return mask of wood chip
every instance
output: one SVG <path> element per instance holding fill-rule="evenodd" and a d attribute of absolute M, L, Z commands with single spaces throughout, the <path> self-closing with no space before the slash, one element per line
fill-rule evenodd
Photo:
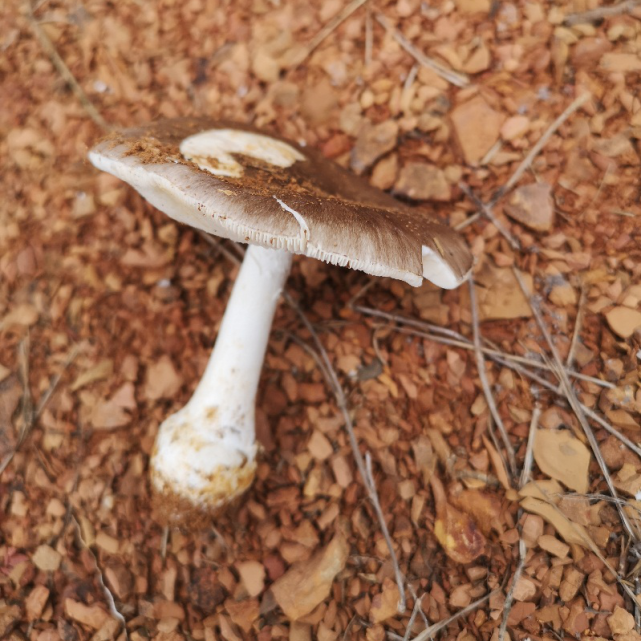
<path fill-rule="evenodd" d="M 587 447 L 567 430 L 550 430 L 538 429 L 534 443 L 534 458 L 541 471 L 551 477 L 561 482 L 569 488 L 583 494 L 588 492 L 589 485 L 588 470 L 591 458 L 591 453 Z"/>
<path fill-rule="evenodd" d="M 621 306 L 613 309 L 606 313 L 606 319 L 611 329 L 619 336 L 626 339 L 632 337 L 636 330 L 641 330 L 641 311 Z"/>
<path fill-rule="evenodd" d="M 289 619 L 294 620 L 298 619 L 309 613 L 328 596 L 335 576 L 344 568 L 349 552 L 349 546 L 342 534 L 337 534 L 327 546 L 318 552 L 308 560 L 293 566 L 271 586 L 271 591 L 277 603 Z"/>
<path fill-rule="evenodd" d="M 506 214 L 530 229 L 541 232 L 549 231 L 552 227 L 554 222 L 554 202 L 551 195 L 551 185 L 544 183 L 533 183 L 518 187 L 510 196 L 505 206 Z"/>
<path fill-rule="evenodd" d="M 263 564 L 257 561 L 247 561 L 236 564 L 236 568 L 240 577 L 243 586 L 250 597 L 255 597 L 259 595 L 263 592 L 264 588 L 266 572 Z"/>
<path fill-rule="evenodd" d="M 499 139 L 500 129 L 505 119 L 503 115 L 491 108 L 481 96 L 476 96 L 470 100 L 457 106 L 450 114 L 453 127 L 453 132 L 457 142 L 462 151 L 466 163 L 473 165 L 478 163 Z"/>
<path fill-rule="evenodd" d="M 381 592 L 373 598 L 370 613 L 370 620 L 374 623 L 380 623 L 397 614 L 397 609 L 399 601 L 399 589 L 395 582 L 388 578 L 386 578 L 383 583 Z"/>
<path fill-rule="evenodd" d="M 36 550 L 32 557 L 32 560 L 34 564 L 38 569 L 49 572 L 58 570 L 62 560 L 62 555 L 51 547 L 47 545 L 40 545 Z"/>
<path fill-rule="evenodd" d="M 87 626 L 96 630 L 100 629 L 109 617 L 108 613 L 98 604 L 88 606 L 81 602 L 75 600 L 71 598 L 67 598 L 64 602 L 65 615 L 77 622 Z"/>

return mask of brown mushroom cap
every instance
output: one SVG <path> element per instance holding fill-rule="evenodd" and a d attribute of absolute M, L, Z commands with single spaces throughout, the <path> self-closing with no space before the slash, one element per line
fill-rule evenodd
<path fill-rule="evenodd" d="M 408 207 L 327 159 L 317 150 L 302 147 L 274 135 L 261 132 L 250 126 L 199 118 L 158 121 L 148 126 L 121 131 L 99 142 L 89 153 L 93 164 L 129 183 L 155 206 L 177 220 L 214 235 L 306 255 L 334 264 L 358 269 L 373 275 L 397 278 L 415 286 L 420 285 L 424 277 L 443 287 L 455 287 L 465 278 L 472 265 L 472 257 L 462 238 L 453 230 L 415 209 Z M 232 135 L 247 132 L 290 151 L 290 159 L 281 166 L 264 161 L 259 154 L 231 152 L 232 163 L 240 165 L 239 171 L 225 171 L 225 163 L 217 148 L 207 158 L 191 156 L 180 147 L 188 137 L 216 130 Z"/>

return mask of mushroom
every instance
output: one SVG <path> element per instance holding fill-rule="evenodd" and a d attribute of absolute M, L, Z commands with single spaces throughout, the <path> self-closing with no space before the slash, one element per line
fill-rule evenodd
<path fill-rule="evenodd" d="M 448 227 L 403 204 L 324 158 L 322 154 L 244 125 L 192 118 L 156 122 L 148 126 L 121 131 L 99 142 L 88 154 L 93 165 L 129 183 L 149 202 L 175 220 L 214 235 L 249 244 L 222 321 L 214 349 L 203 376 L 188 404 L 161 423 L 150 463 L 152 486 L 165 521 L 176 523 L 211 514 L 240 496 L 251 484 L 256 471 L 255 399 L 274 312 L 290 269 L 292 254 L 302 254 L 334 264 L 364 271 L 368 274 L 396 278 L 418 287 L 425 278 L 444 288 L 458 287 L 471 268 L 472 258 L 462 238 Z"/>

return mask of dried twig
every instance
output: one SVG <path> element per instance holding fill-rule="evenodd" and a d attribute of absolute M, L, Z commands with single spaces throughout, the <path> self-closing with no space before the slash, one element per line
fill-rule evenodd
<path fill-rule="evenodd" d="M 169 534 L 169 526 L 164 526 L 162 531 L 160 545 L 160 550 L 161 558 L 164 563 L 166 557 L 167 549 Z"/>
<path fill-rule="evenodd" d="M 370 5 L 367 5 L 366 9 L 365 26 L 365 35 L 364 58 L 365 67 L 368 67 L 372 63 L 373 53 L 373 25 L 372 10 Z"/>
<path fill-rule="evenodd" d="M 129 640 L 126 624 L 126 620 L 122 613 L 117 609 L 113 595 L 107 586 L 104 581 L 103 574 L 96 557 L 91 549 L 84 540 L 80 526 L 76 518 L 72 513 L 71 518 L 75 528 L 78 540 L 86 550 L 93 561 L 98 582 L 106 599 L 109 611 L 113 618 L 119 621 L 122 627 L 125 639 Z"/>
<path fill-rule="evenodd" d="M 497 589 L 489 593 L 460 610 L 451 616 L 428 627 L 418 635 L 411 641 L 426 641 L 432 637 L 441 630 L 449 626 L 450 624 L 472 612 L 482 605 L 500 590 Z"/>
<path fill-rule="evenodd" d="M 29 383 L 29 365 L 30 339 L 28 333 L 20 343 L 18 352 L 19 366 L 19 375 L 23 391 L 21 404 L 22 410 L 22 422 L 17 447 L 21 445 L 28 435 L 34 423 L 35 414 L 32 396 Z"/>
<path fill-rule="evenodd" d="M 56 69 L 78 99 L 91 119 L 101 128 L 106 131 L 111 131 L 112 127 L 107 122 L 98 111 L 71 72 L 51 41 L 34 16 L 31 4 L 27 1 L 27 20 L 35 36 Z"/>
<path fill-rule="evenodd" d="M 501 436 L 506 453 L 511 477 L 514 478 L 516 471 L 516 459 L 514 449 L 511 443 L 506 429 L 499 412 L 488 380 L 485 366 L 485 362 L 481 348 L 480 327 L 475 287 L 472 276 L 470 276 L 468 281 L 470 294 L 470 302 L 472 318 L 473 337 L 475 356 L 476 354 L 477 369 L 485 397 L 492 416 Z"/>
<path fill-rule="evenodd" d="M 473 343 L 466 337 L 459 333 L 449 329 L 414 319 L 392 314 L 364 306 L 352 306 L 352 310 L 371 316 L 385 319 L 392 322 L 417 328 L 417 331 L 396 327 L 392 329 L 397 332 L 417 336 L 443 344 L 469 350 L 474 350 Z M 547 363 L 522 356 L 505 353 L 489 347 L 481 347 L 481 351 L 490 358 L 494 360 L 499 359 L 512 361 L 542 370 L 553 371 Z M 605 388 L 615 389 L 616 385 L 608 381 L 588 376 L 576 371 L 567 371 L 570 377 L 592 383 Z M 444 337 L 438 336 L 430 332 L 436 332 L 444 335 Z"/>
<path fill-rule="evenodd" d="M 534 409 L 531 419 L 529 430 L 529 434 L 523 466 L 519 482 L 519 488 L 521 488 L 529 482 L 533 460 L 533 449 L 536 437 L 541 410 L 540 406 L 537 404 Z"/>
<path fill-rule="evenodd" d="M 564 19 L 564 24 L 568 26 L 584 23 L 596 22 L 607 18 L 628 13 L 641 4 L 641 0 L 627 0 L 611 6 L 606 6 L 583 12 L 570 14 Z"/>
<path fill-rule="evenodd" d="M 398 611 L 402 614 L 406 609 L 406 603 L 404 583 L 404 578 L 399 566 L 397 557 L 378 496 L 371 469 L 371 462 L 368 452 L 364 460 L 359 448 L 344 392 L 326 351 L 311 323 L 295 300 L 285 291 L 283 296 L 287 303 L 295 310 L 306 329 L 309 332 L 324 365 L 324 371 L 328 377 L 328 381 L 333 391 L 337 404 L 343 415 L 347 432 L 355 461 L 360 474 L 377 517 L 378 522 L 389 549 L 390 557 L 399 591 Z"/>
<path fill-rule="evenodd" d="M 608 469 L 593 432 L 587 420 L 586 415 L 576 396 L 562 361 L 541 314 L 538 303 L 530 294 L 524 281 L 518 269 L 512 269 L 517 281 L 533 312 L 537 324 L 547 343 L 556 367 L 555 373 L 561 384 L 568 403 L 573 410 L 583 430 L 601 470 L 612 497 L 619 498 L 614 486 Z M 630 537 L 636 541 L 637 536 L 624 510 L 618 505 L 619 515 L 624 526 Z"/>
<path fill-rule="evenodd" d="M 34 408 L 28 381 L 28 337 L 20 345 L 19 357 L 20 361 L 20 375 L 23 386 L 22 412 L 23 418 L 19 437 L 15 447 L 0 463 L 0 474 L 2 474 L 12 460 L 19 449 L 25 441 L 37 419 L 38 419 L 56 390 L 64 373 L 76 357 L 79 351 L 79 345 L 74 346 L 66 360 L 61 371 L 55 375 L 46 391 L 45 391 L 36 407 Z"/>
<path fill-rule="evenodd" d="M 490 208 L 504 195 L 511 190 L 532 163 L 534 159 L 540 152 L 554 133 L 559 129 L 561 125 L 591 97 L 591 93 L 587 92 L 577 97 L 550 126 L 533 147 L 507 182 L 507 183 L 497 190 L 490 201 Z"/>
<path fill-rule="evenodd" d="M 410 637 L 411 631 L 413 627 L 418 614 L 421 609 L 421 599 L 415 598 L 414 606 L 412 610 L 410 618 L 407 625 L 406 631 L 403 637 L 403 641 L 408 641 Z"/>
<path fill-rule="evenodd" d="M 470 83 L 469 78 L 465 75 L 451 70 L 435 60 L 429 57 L 418 49 L 397 30 L 392 27 L 385 16 L 380 13 L 376 13 L 375 18 L 393 37 L 399 45 L 419 63 L 435 72 L 441 77 L 455 86 L 460 87 L 467 87 Z"/>
<path fill-rule="evenodd" d="M 401 327 L 392 327 L 393 331 L 423 338 L 441 344 L 453 346 L 468 350 L 474 350 L 472 342 L 464 336 L 447 328 L 443 328 L 419 321 L 366 307 L 355 305 L 351 308 L 366 315 L 387 319 L 392 322 L 408 325 L 412 327 L 423 327 L 438 330 L 446 336 L 439 336 L 426 331 Z M 543 378 L 527 367 L 531 367 L 547 371 L 553 371 L 547 363 L 537 361 L 516 355 L 507 354 L 494 349 L 482 348 L 482 352 L 496 362 L 534 381 L 547 390 L 557 394 L 564 394 L 558 386 Z M 580 403 L 581 408 L 588 417 L 593 420 L 638 455 L 641 456 L 641 448 L 620 432 L 587 406 Z M 569 371 L 566 375 L 579 380 L 584 380 L 608 388 L 617 387 L 606 381 L 583 375 L 577 372 Z M 455 335 L 459 338 L 447 338 Z"/>
<path fill-rule="evenodd" d="M 322 42 L 360 7 L 369 0 L 352 0 L 349 4 L 344 7 L 342 11 L 337 14 L 315 35 L 302 53 L 297 57 L 293 68 L 298 68 L 315 50 Z"/>
<path fill-rule="evenodd" d="M 585 286 L 581 286 L 581 291 L 576 319 L 575 321 L 572 339 L 566 360 L 566 367 L 568 370 L 572 368 L 577 345 L 583 322 L 586 298 L 586 293 Z"/>
<path fill-rule="evenodd" d="M 519 559 L 505 599 L 502 620 L 499 628 L 498 637 L 499 641 L 504 641 L 510 612 L 514 598 L 514 591 L 522 573 L 525 564 L 526 548 L 523 538 L 518 540 Z"/>
<path fill-rule="evenodd" d="M 458 186 L 469 199 L 478 207 L 480 212 L 488 218 L 488 219 L 506 239 L 512 248 L 517 251 L 521 248 L 518 239 L 509 232 L 493 213 L 492 206 L 484 203 L 479 199 L 469 187 L 460 181 Z M 468 221 L 465 222 L 469 225 Z"/>

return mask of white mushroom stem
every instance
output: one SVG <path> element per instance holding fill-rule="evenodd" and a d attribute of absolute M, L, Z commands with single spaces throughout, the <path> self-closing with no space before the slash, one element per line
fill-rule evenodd
<path fill-rule="evenodd" d="M 248 488 L 254 477 L 256 466 L 255 413 L 255 399 L 274 313 L 291 265 L 291 254 L 287 251 L 267 249 L 255 245 L 248 248 L 227 306 L 212 355 L 201 380 L 187 405 L 161 423 L 151 462 L 151 477 L 155 492 L 167 499 L 166 516 L 171 521 L 192 510 L 211 512 L 231 501 Z"/>

